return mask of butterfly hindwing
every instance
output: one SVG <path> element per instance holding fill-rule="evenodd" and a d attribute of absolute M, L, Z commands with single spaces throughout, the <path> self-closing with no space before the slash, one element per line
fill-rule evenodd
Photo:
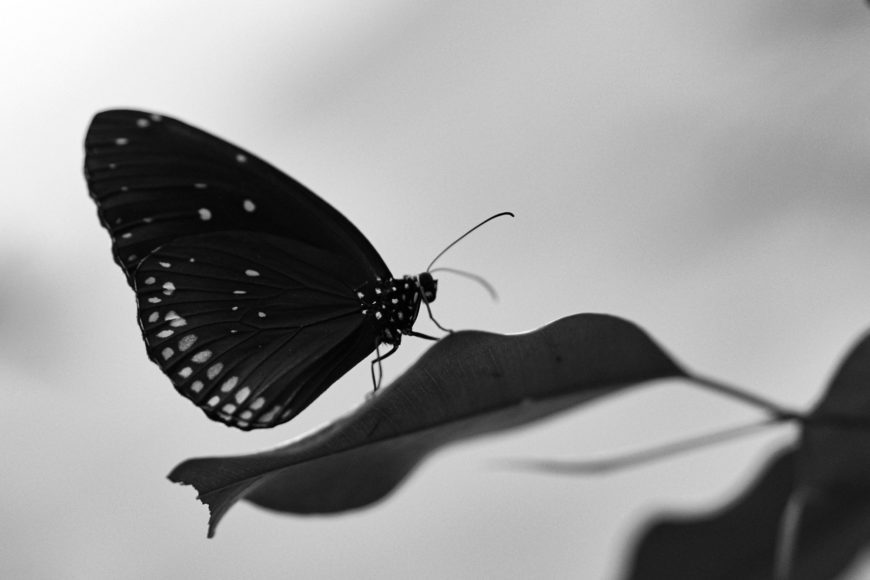
<path fill-rule="evenodd" d="M 388 268 L 369 242 L 350 221 L 304 186 L 251 153 L 207 133 L 172 118 L 133 110 L 110 110 L 95 115 L 85 140 L 86 157 L 85 172 L 91 194 L 98 206 L 101 221 L 111 234 L 115 257 L 132 286 L 132 277 L 138 263 L 157 248 L 180 237 L 209 232 L 246 230 L 273 234 L 333 252 L 358 265 L 366 277 L 353 281 L 360 285 L 368 279 L 391 277 Z"/>
<path fill-rule="evenodd" d="M 356 279 L 360 266 L 332 252 L 270 234 L 240 231 L 229 231 L 186 236 L 165 244 L 143 259 L 134 274 L 140 324 L 150 357 L 169 376 L 178 391 L 199 406 L 209 417 L 243 429 L 274 426 L 297 415 L 334 381 L 374 350 L 378 337 L 376 329 L 366 323 L 354 288 L 347 280 Z"/>

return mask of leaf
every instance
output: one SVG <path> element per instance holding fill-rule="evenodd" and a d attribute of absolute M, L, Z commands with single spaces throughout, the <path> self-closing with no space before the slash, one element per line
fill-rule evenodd
<path fill-rule="evenodd" d="M 772 460 L 760 480 L 732 504 L 714 515 L 661 521 L 646 532 L 638 545 L 629 579 L 634 580 L 708 578 L 713 580 L 734 578 L 762 580 L 772 577 L 778 549 L 785 549 L 782 558 L 791 570 L 790 580 L 813 580 L 834 578 L 846 571 L 865 547 L 870 537 L 870 337 L 868 333 L 845 358 L 825 394 L 804 423 L 799 443 L 795 449 Z"/>
<path fill-rule="evenodd" d="M 708 580 L 768 580 L 774 577 L 774 566 L 779 538 L 788 504 L 796 498 L 795 492 L 800 486 L 796 473 L 799 452 L 793 449 L 777 454 L 768 464 L 762 476 L 730 505 L 712 515 L 663 519 L 649 527 L 638 543 L 627 580 L 693 580 L 701 578 Z M 812 494 L 803 497 L 799 525 L 799 531 L 790 580 L 817 580 L 834 578 L 847 569 L 870 532 L 870 499 L 864 494 Z"/>
<path fill-rule="evenodd" d="M 828 389 L 811 414 L 802 434 L 801 453 L 801 478 L 804 484 L 818 489 L 849 488 L 861 487 L 870 492 L 870 334 L 863 337 L 843 360 Z"/>
<path fill-rule="evenodd" d="M 469 437 L 520 426 L 640 382 L 686 375 L 640 328 L 627 321 L 607 315 L 583 314 L 568 317 L 526 334 L 506 336 L 476 331 L 459 331 L 439 341 L 390 386 L 349 414 L 312 434 L 280 448 L 246 456 L 191 459 L 179 465 L 169 475 L 170 480 L 194 486 L 210 509 L 209 537 L 213 535 L 218 521 L 237 500 L 244 498 L 268 509 L 301 514 L 340 512 L 369 505 L 389 495 L 426 455 L 443 445 Z"/>
<path fill-rule="evenodd" d="M 773 556 L 781 515 L 794 483 L 795 454 L 789 451 L 771 461 L 764 473 L 753 486 L 723 510 L 708 516 L 662 518 L 643 533 L 632 558 L 632 569 L 626 577 L 630 580 L 694 580 L 769 579 L 773 577 Z"/>

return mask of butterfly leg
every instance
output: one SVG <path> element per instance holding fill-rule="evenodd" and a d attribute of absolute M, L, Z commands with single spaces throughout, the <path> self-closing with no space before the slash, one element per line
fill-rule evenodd
<path fill-rule="evenodd" d="M 443 327 L 434 317 L 432 314 L 431 308 L 428 302 L 425 297 L 421 292 L 422 301 L 426 308 L 430 319 L 438 328 L 448 333 L 449 334 L 453 334 L 454 330 Z"/>
<path fill-rule="evenodd" d="M 434 341 L 440 340 L 437 338 L 423 333 L 415 332 L 417 331 L 412 331 L 407 335 Z"/>
<path fill-rule="evenodd" d="M 391 355 L 398 349 L 398 345 L 394 344 L 390 350 L 383 355 L 380 354 L 379 347 L 379 343 L 376 346 L 376 357 L 371 364 L 371 371 L 374 391 L 378 391 L 383 375 L 381 361 L 387 358 Z M 377 379 L 375 375 L 375 365 L 377 365 L 378 370 Z"/>

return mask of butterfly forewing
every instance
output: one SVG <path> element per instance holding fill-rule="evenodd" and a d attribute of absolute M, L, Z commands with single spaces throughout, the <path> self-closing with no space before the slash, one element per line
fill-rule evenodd
<path fill-rule="evenodd" d="M 91 193 L 98 206 L 101 220 L 112 236 L 115 258 L 132 284 L 132 276 L 138 263 L 156 248 L 181 236 L 227 230 L 248 230 L 277 235 L 331 251 L 358 265 L 366 277 L 354 282 L 359 284 L 376 277 L 389 278 L 391 272 L 365 237 L 340 213 L 299 183 L 249 152 L 172 118 L 131 110 L 114 110 L 100 113 L 95 117 L 87 134 L 85 171 Z"/>
<path fill-rule="evenodd" d="M 297 415 L 329 386 L 383 342 L 396 346 L 412 326 L 420 303 L 410 277 L 397 282 L 368 240 L 345 217 L 299 183 L 245 150 L 170 117 L 130 110 L 111 110 L 95 115 L 86 138 L 85 174 L 101 220 L 111 235 L 114 256 L 137 295 L 139 320 L 150 358 L 169 376 L 178 391 L 191 400 L 211 418 L 242 429 L 274 426 Z"/>
<path fill-rule="evenodd" d="M 178 391 L 199 406 L 212 418 L 243 429 L 273 426 L 298 414 L 330 384 L 373 350 L 379 337 L 371 325 L 366 324 L 354 288 L 346 282 L 359 267 L 330 252 L 268 234 L 248 232 L 223 232 L 182 237 L 159 248 L 142 261 L 134 275 L 140 322 L 149 355 L 170 378 Z"/>

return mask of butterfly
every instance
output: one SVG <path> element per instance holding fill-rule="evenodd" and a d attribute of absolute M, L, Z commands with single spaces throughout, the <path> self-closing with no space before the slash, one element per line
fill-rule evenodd
<path fill-rule="evenodd" d="M 396 279 L 371 244 L 350 221 L 300 183 L 249 152 L 183 122 L 165 116 L 133 110 L 107 110 L 94 116 L 85 139 L 85 176 L 101 222 L 111 235 L 113 255 L 137 297 L 139 323 L 149 357 L 171 380 L 177 391 L 197 405 L 209 418 L 243 430 L 272 427 L 295 417 L 352 367 L 385 343 L 392 349 L 377 361 L 393 353 L 405 334 L 432 338 L 412 331 L 421 305 L 435 301 L 438 284 L 429 271 Z"/>

